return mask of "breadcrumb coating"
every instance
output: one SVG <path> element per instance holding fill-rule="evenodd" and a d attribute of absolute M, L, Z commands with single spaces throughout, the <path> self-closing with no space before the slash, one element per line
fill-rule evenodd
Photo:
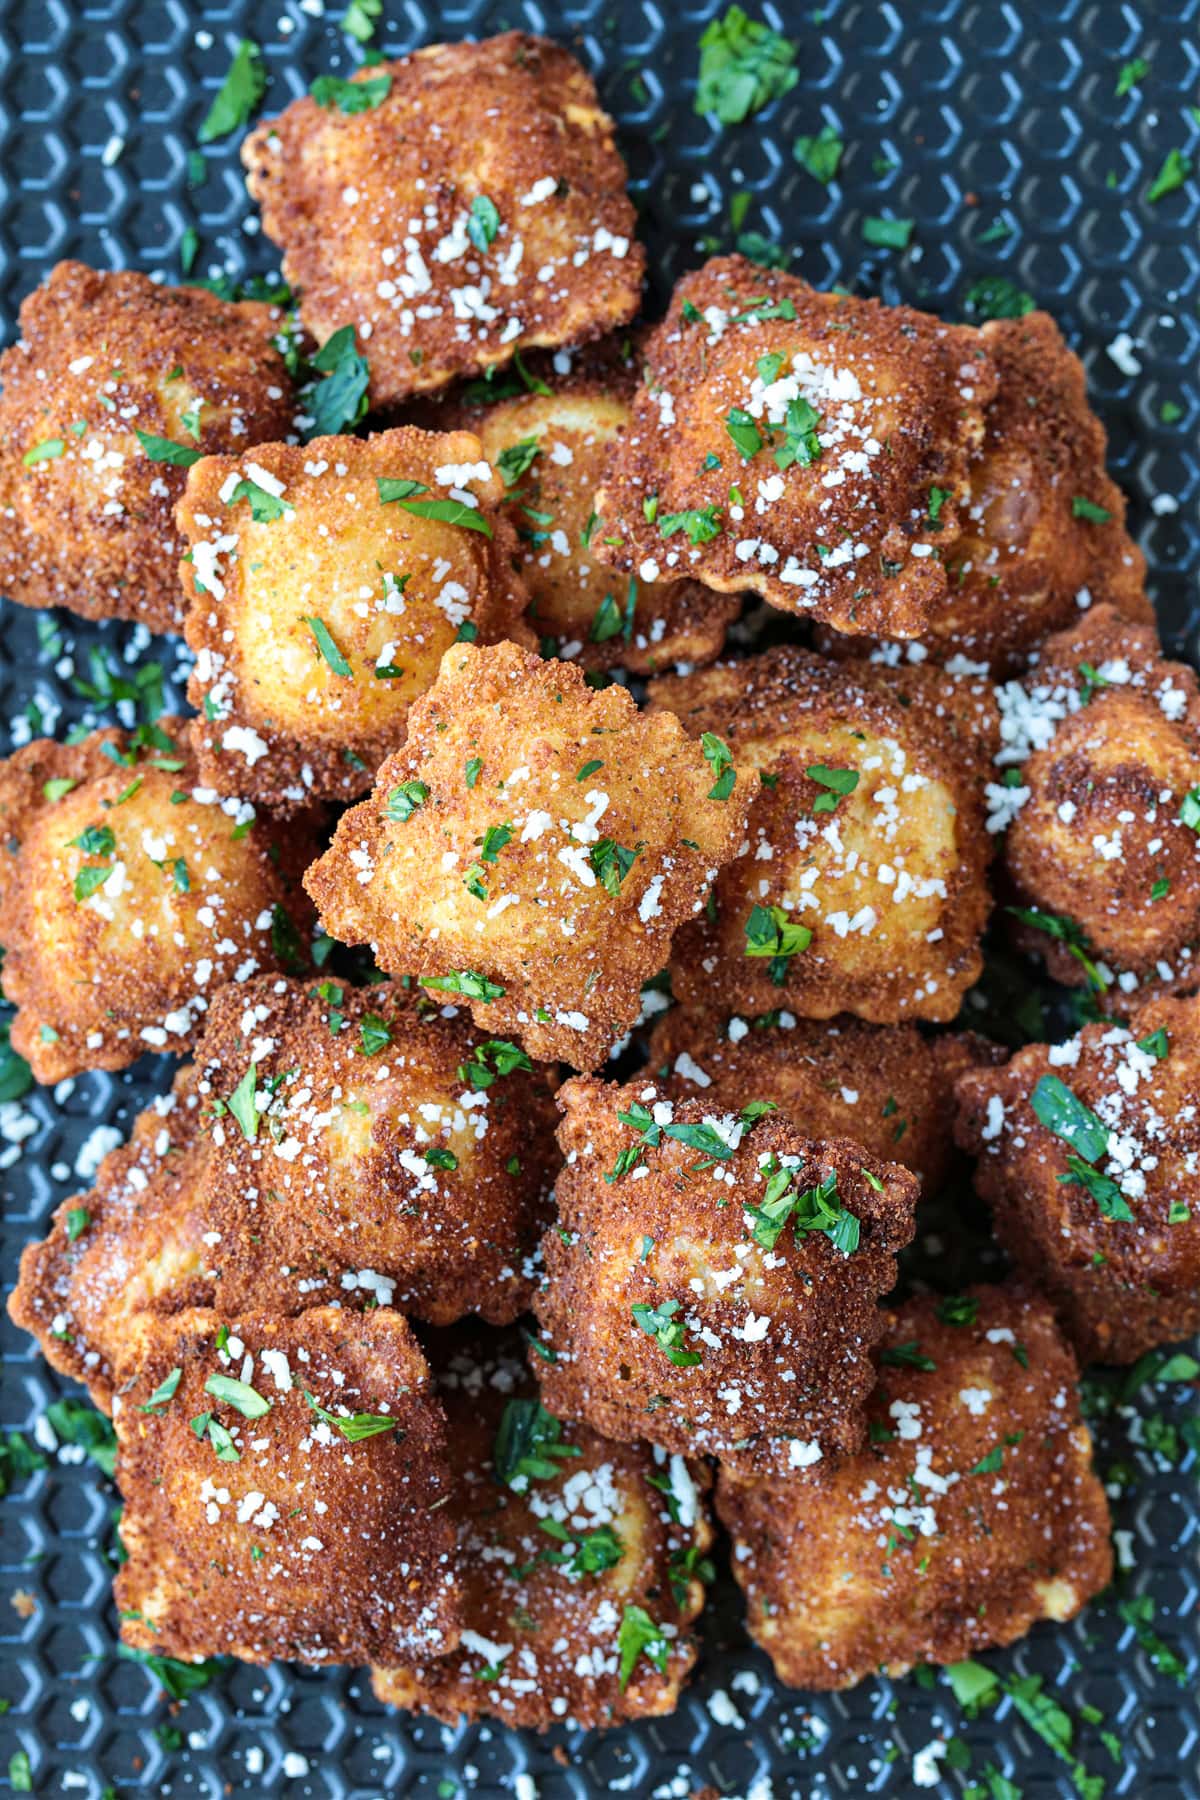
<path fill-rule="evenodd" d="M 878 1672 L 897 1678 L 918 1664 L 956 1662 L 1022 1637 L 1040 1620 L 1066 1621 L 1109 1583 L 1112 1567 L 1107 1503 L 1091 1464 L 1091 1438 L 1079 1415 L 1074 1359 L 1043 1302 L 1015 1288 L 973 1287 L 965 1297 L 920 1297 L 889 1313 L 875 1357 L 879 1382 L 870 1401 L 870 1441 L 857 1454 L 804 1469 L 779 1482 L 744 1483 L 722 1469 L 716 1507 L 733 1540 L 733 1571 L 747 1598 L 747 1626 L 785 1684 L 809 1689 L 845 1689 Z"/>
<path fill-rule="evenodd" d="M 389 1310 L 355 1315 L 322 1307 L 291 1321 L 256 1312 L 228 1322 L 201 1308 L 164 1321 L 143 1316 L 133 1329 L 113 1414 L 118 1442 L 116 1477 L 125 1505 L 119 1531 L 128 1556 L 114 1582 L 124 1644 L 187 1662 L 225 1654 L 259 1665 L 281 1658 L 322 1666 L 413 1654 L 445 1655 L 458 1643 L 460 1614 L 452 1522 L 443 1510 L 449 1496 L 444 1421 L 424 1358 L 404 1319 Z"/>
<path fill-rule="evenodd" d="M 918 1183 L 900 1165 L 872 1158 L 848 1139 L 811 1139 L 751 1092 L 736 1110 L 711 1109 L 698 1099 L 672 1100 L 653 1082 L 636 1080 L 623 1087 L 584 1077 L 567 1082 L 558 1095 L 564 1116 L 558 1137 L 567 1162 L 556 1187 L 560 1223 L 542 1241 L 546 1275 L 534 1302 L 542 1335 L 532 1360 L 548 1409 L 623 1441 L 643 1440 L 680 1454 L 716 1455 L 745 1473 L 785 1472 L 861 1442 L 871 1375 L 868 1353 L 881 1321 L 875 1301 L 896 1282 L 895 1252 L 912 1238 Z"/>
<path fill-rule="evenodd" d="M 926 629 L 947 595 L 947 564 L 956 553 L 968 496 L 968 456 L 983 438 L 984 409 L 995 391 L 995 372 L 980 333 L 909 309 L 815 290 L 798 277 L 731 256 L 713 259 L 678 282 L 666 318 L 646 340 L 646 371 L 634 403 L 633 424 L 616 446 L 595 505 L 601 519 L 594 538 L 599 556 L 646 581 L 689 575 L 720 591 L 753 590 L 780 609 L 826 622 L 843 632 L 915 637 Z"/>
<path fill-rule="evenodd" d="M 185 630 L 196 657 L 188 697 L 205 715 L 197 740 L 204 780 L 286 810 L 323 798 L 348 800 L 367 792 L 379 763 L 403 740 L 409 707 L 433 682 L 443 653 L 461 637 L 488 643 L 515 636 L 532 647 L 533 637 L 519 622 L 527 597 L 515 569 L 517 538 L 496 508 L 504 489 L 470 432 L 435 434 L 404 428 L 374 435 L 365 442 L 343 436 L 318 438 L 303 447 L 261 446 L 251 458 L 207 457 L 193 467 L 176 517 L 189 546 L 179 572 L 191 600 Z"/>
<path fill-rule="evenodd" d="M 1200 999 L 1158 999 L 1133 1010 L 1127 1026 L 1096 1022 L 1060 1045 L 1032 1044 L 1017 1052 L 1003 1068 L 968 1072 L 958 1080 L 956 1138 L 978 1160 L 974 1184 L 991 1207 L 996 1235 L 1028 1280 L 1048 1295 L 1083 1361 L 1131 1363 L 1147 1351 L 1200 1330 L 1200 1129 L 1196 1098 L 1200 1088 Z"/>
<path fill-rule="evenodd" d="M 463 644 L 445 653 L 437 682 L 410 712 L 407 741 L 379 770 L 373 797 L 342 816 L 332 846 L 304 877 L 328 930 L 345 943 L 370 942 L 381 968 L 414 975 L 429 989 L 467 998 L 480 1029 L 517 1038 L 534 1058 L 597 1067 L 640 1010 L 640 985 L 663 968 L 675 926 L 702 907 L 708 887 L 741 838 L 752 777 L 735 769 L 724 745 L 694 745 L 669 714 L 642 715 L 622 687 L 592 690 L 572 663 L 545 662 L 506 643 L 486 650 Z"/>
<path fill-rule="evenodd" d="M 19 341 L 0 355 L 0 592 L 26 606 L 63 606 L 88 618 L 130 618 L 159 633 L 181 629 L 184 607 L 174 568 L 183 548 L 172 520 L 189 459 L 226 450 L 239 452 L 289 433 L 295 408 L 292 381 L 274 339 L 282 321 L 279 312 L 261 303 L 224 301 L 202 288 L 168 288 L 137 272 L 95 271 L 78 262 L 64 261 L 21 303 Z"/>
<path fill-rule="evenodd" d="M 606 1441 L 581 1424 L 560 1424 L 539 1405 L 535 1383 L 512 1339 L 455 1334 L 449 1343 L 431 1335 L 427 1344 L 447 1417 L 453 1492 L 448 1509 L 457 1533 L 463 1632 L 457 1652 L 413 1666 L 373 1669 L 371 1682 L 378 1699 L 454 1723 L 462 1719 L 495 1718 L 507 1726 L 544 1729 L 560 1721 L 591 1728 L 672 1712 L 698 1652 L 689 1626 L 702 1608 L 712 1534 L 705 1499 L 708 1471 L 662 1451 Z"/>
<path fill-rule="evenodd" d="M 478 42 L 434 45 L 354 72 L 369 103 L 355 111 L 305 95 L 252 131 L 242 148 L 249 191 L 261 206 L 264 231 L 283 249 L 284 274 L 300 294 L 300 317 L 319 342 L 344 325 L 354 325 L 371 364 L 371 404 L 381 408 L 442 387 L 459 376 L 506 364 L 523 348 L 591 340 L 630 321 L 639 307 L 644 261 L 611 120 L 601 109 L 593 82 L 569 51 L 543 37 L 510 32 Z"/>

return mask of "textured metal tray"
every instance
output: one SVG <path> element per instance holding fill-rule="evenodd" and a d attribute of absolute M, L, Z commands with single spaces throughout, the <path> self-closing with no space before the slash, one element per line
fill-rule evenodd
<path fill-rule="evenodd" d="M 563 37 L 595 73 L 629 161 L 659 305 L 678 271 L 736 239 L 729 211 L 746 208 L 739 227 L 791 247 L 807 277 L 957 313 L 972 281 L 1003 271 L 1055 314 L 1085 359 L 1170 645 L 1195 655 L 1200 639 L 1200 496 L 1198 339 L 1200 181 L 1150 205 L 1145 191 L 1170 148 L 1200 161 L 1200 3 L 1057 0 L 751 6 L 799 44 L 799 84 L 750 124 L 719 131 L 691 110 L 698 36 L 717 6 L 652 0 L 387 2 L 379 42 L 387 51 L 519 25 Z M 229 1668 L 173 1712 L 146 1670 L 117 1658 L 110 1589 L 114 1491 L 78 1448 L 63 1447 L 0 1506 L 0 1789 L 14 1752 L 37 1794 L 373 1796 L 685 1796 L 704 1787 L 761 1800 L 854 1793 L 1063 1796 L 1080 1792 L 1074 1769 L 1031 1728 L 1010 1696 L 967 1723 L 945 1680 L 869 1681 L 845 1697 L 784 1693 L 739 1631 L 737 1599 L 719 1592 L 706 1619 L 706 1658 L 676 1717 L 604 1736 L 537 1739 L 482 1725 L 457 1731 L 383 1712 L 358 1673 Z M 0 326 L 11 339 L 18 300 L 63 255 L 177 276 L 184 229 L 200 234 L 196 274 L 265 272 L 276 265 L 244 195 L 234 138 L 210 149 L 202 185 L 187 186 L 187 151 L 240 35 L 264 46 L 273 110 L 323 72 L 354 60 L 336 24 L 343 0 L 206 4 L 191 0 L 0 0 Z M 1150 1382 L 1127 1398 L 1116 1378 L 1095 1384 L 1111 1404 L 1098 1426 L 1100 1467 L 1110 1476 L 1120 1541 L 1135 1561 L 1109 1601 L 988 1661 L 1003 1676 L 1038 1674 L 1075 1723 L 1075 1755 L 1115 1793 L 1153 1800 L 1199 1797 L 1198 1455 L 1177 1437 L 1196 1390 Z M 6 1193 L 0 1280 L 10 1286 L 18 1253 L 95 1155 L 170 1078 L 166 1064 L 148 1058 L 126 1077 L 88 1076 L 0 1107 L 0 1174 Z M 78 691 L 92 645 L 104 646 L 114 667 L 161 663 L 169 699 L 178 697 L 179 647 L 126 626 L 90 628 L 64 614 L 45 621 L 0 602 L 0 753 L 38 731 L 111 714 Z M 4 1320 L 2 1425 L 28 1435 L 61 1386 Z M 790 146 L 830 122 L 848 146 L 838 181 L 825 190 L 799 168 Z M 862 240 L 862 218 L 882 213 L 916 221 L 908 252 L 871 250 Z M 964 1747 L 934 1765 L 935 1790 L 924 1787 L 930 1743 L 950 1737 Z M 1135 56 L 1150 64 L 1142 83 L 1118 98 L 1118 71 Z M 1149 1629 L 1186 1664 L 1182 1684 L 1163 1669 Z M 1118 1605 L 1151 1602 L 1151 1624 Z M 1100 1733 L 1120 1738 L 1119 1762 Z"/>

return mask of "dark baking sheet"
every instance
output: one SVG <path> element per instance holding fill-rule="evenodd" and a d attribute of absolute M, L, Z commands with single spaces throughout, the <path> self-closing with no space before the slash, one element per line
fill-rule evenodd
<path fill-rule="evenodd" d="M 983 274 L 1004 272 L 1056 315 L 1085 359 L 1170 646 L 1195 654 L 1200 641 L 1200 499 L 1198 337 L 1200 179 L 1150 206 L 1145 191 L 1171 148 L 1200 163 L 1200 3 L 898 3 L 752 8 L 798 43 L 800 80 L 792 93 L 748 124 L 719 131 L 691 111 L 698 36 L 717 6 L 584 0 L 544 6 L 385 0 L 385 50 L 519 26 L 563 37 L 584 58 L 620 125 L 660 305 L 676 273 L 736 239 L 729 207 L 746 208 L 740 227 L 795 249 L 793 265 L 810 279 L 961 314 L 964 292 Z M 1075 1723 L 1073 1759 L 1059 1757 L 1009 1697 L 968 1723 L 944 1679 L 868 1682 L 843 1697 L 782 1692 L 739 1632 L 737 1598 L 720 1592 L 706 1617 L 707 1655 L 675 1718 L 602 1736 L 537 1739 L 481 1724 L 456 1731 L 383 1712 L 356 1673 L 229 1668 L 174 1710 L 145 1670 L 117 1658 L 109 1587 L 114 1492 L 94 1464 L 69 1445 L 12 1490 L 0 1513 L 0 1790 L 14 1753 L 27 1755 L 35 1794 L 374 1796 L 684 1796 L 703 1787 L 760 1800 L 863 1793 L 1012 1795 L 986 1773 L 990 1766 L 1032 1799 L 1081 1792 L 1074 1756 L 1113 1793 L 1154 1800 L 1200 1797 L 1197 1611 L 1200 1469 L 1178 1430 L 1196 1416 L 1194 1387 L 1097 1380 L 1100 1467 L 1111 1477 L 1116 1523 L 1135 1562 L 1109 1602 L 986 1661 L 1004 1676 L 1037 1675 Z M 266 272 L 277 265 L 246 201 L 233 139 L 209 149 L 204 183 L 188 188 L 186 155 L 240 35 L 264 46 L 273 111 L 320 73 L 355 60 L 336 25 L 344 0 L 221 4 L 0 0 L 0 325 L 11 340 L 18 300 L 62 256 L 178 276 L 182 233 L 200 234 L 196 274 Z M 10 1286 L 19 1250 L 79 1179 L 75 1165 L 169 1082 L 168 1064 L 148 1058 L 125 1078 L 94 1074 L 0 1107 L 0 1160 L 6 1196 L 0 1280 Z M 33 733 L 112 713 L 76 685 L 97 680 L 88 653 L 100 645 L 110 676 L 158 662 L 169 698 L 178 697 L 179 647 L 126 626 L 88 627 L 64 613 L 42 620 L 0 601 L 0 754 Z M 27 1434 L 62 1387 L 5 1319 L 2 1425 Z M 848 146 L 837 183 L 819 188 L 790 154 L 795 137 L 836 125 Z M 862 242 L 862 218 L 883 213 L 916 220 L 908 252 L 874 251 Z M 965 1748 L 939 1763 L 935 1787 L 921 1787 L 930 1743 L 950 1737 Z M 1150 68 L 1124 98 L 1114 93 L 1122 64 L 1137 56 Z M 1177 1681 L 1150 1632 L 1181 1659 Z M 1149 1623 L 1118 1603 L 1151 1604 Z"/>

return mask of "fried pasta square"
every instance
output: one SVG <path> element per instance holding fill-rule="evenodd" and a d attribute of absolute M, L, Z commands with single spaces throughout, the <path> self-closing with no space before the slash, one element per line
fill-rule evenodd
<path fill-rule="evenodd" d="M 707 913 L 680 929 L 672 949 L 673 988 L 680 999 L 759 1015 L 784 1004 L 798 1015 L 826 1019 L 845 1011 L 879 1024 L 911 1019 L 951 1021 L 982 966 L 980 937 L 990 909 L 984 793 L 995 733 L 994 710 L 986 685 L 932 668 L 882 669 L 869 664 L 839 664 L 790 644 L 751 658 L 651 684 L 651 705 L 670 708 L 693 735 L 714 734 L 728 745 L 737 768 L 760 783 L 737 855 L 720 872 Z"/>
<path fill-rule="evenodd" d="M 1200 999 L 1163 998 L 1134 1009 L 1127 1027 L 1095 1022 L 1061 1045 L 1032 1044 L 1017 1052 L 1003 1068 L 968 1072 L 958 1080 L 956 1137 L 977 1159 L 975 1187 L 991 1208 L 996 1235 L 1028 1280 L 1047 1294 L 1084 1361 L 1130 1363 L 1156 1346 L 1200 1331 L 1200 1136 L 1196 1100 L 1200 1087 Z"/>
<path fill-rule="evenodd" d="M 1019 940 L 1043 958 L 1051 975 L 1068 985 L 1089 984 L 1103 1006 L 1123 1010 L 1132 994 L 1193 988 L 1200 980 L 1195 951 L 1200 935 L 1200 685 L 1192 668 L 1163 659 L 1154 626 L 1132 624 L 1109 607 L 1098 607 L 1070 631 L 1051 638 L 1030 672 L 998 689 L 1002 723 L 999 782 L 991 790 L 991 825 L 1003 830 L 1004 868 L 1014 890 Z"/>
<path fill-rule="evenodd" d="M 941 663 L 964 657 L 999 680 L 1026 667 L 1033 652 L 1052 633 L 1068 627 L 1092 603 L 1108 603 L 1133 622 L 1152 623 L 1154 612 L 1144 591 L 1145 559 L 1125 529 L 1125 498 L 1104 470 L 1107 445 L 1104 429 L 1088 405 L 1084 369 L 1047 313 L 1035 312 L 1019 318 L 988 321 L 980 334 L 997 370 L 998 388 L 986 411 L 984 440 L 971 457 L 961 536 L 947 562 L 947 591 L 927 629 L 913 645 L 876 644 L 821 629 L 820 648 L 830 654 L 873 654 L 892 661 L 917 652 Z"/>
<path fill-rule="evenodd" d="M 544 1239 L 545 1278 L 533 1304 L 542 1329 L 534 1363 L 546 1408 L 622 1441 L 646 1441 L 678 1454 L 717 1455 L 746 1474 L 804 1467 L 832 1449 L 856 1449 L 866 1428 L 863 1405 L 872 1380 L 868 1354 L 881 1322 L 876 1300 L 896 1282 L 895 1252 L 912 1238 L 918 1183 L 907 1169 L 869 1156 L 849 1139 L 811 1139 L 753 1093 L 734 1111 L 711 1109 L 698 1099 L 671 1101 L 655 1083 L 636 1080 L 624 1087 L 579 1077 L 560 1089 L 560 1143 L 567 1161 L 556 1188 L 560 1223 Z"/>
<path fill-rule="evenodd" d="M 784 1008 L 749 1020 L 700 1007 L 676 1006 L 661 1016 L 651 1032 L 645 1073 L 671 1100 L 695 1098 L 715 1112 L 737 1112 L 747 1094 L 773 1102 L 788 1119 L 811 1138 L 851 1138 L 873 1157 L 900 1163 L 918 1177 L 925 1196 L 938 1192 L 952 1170 L 953 1146 L 947 1123 L 953 1112 L 954 1083 L 961 1072 L 992 1059 L 991 1047 L 971 1032 L 925 1037 L 913 1026 L 873 1026 L 844 1014 L 827 1021 L 802 1019 Z"/>
<path fill-rule="evenodd" d="M 723 748 L 693 744 L 673 717 L 641 715 L 623 688 L 590 689 L 576 665 L 540 660 L 507 643 L 487 650 L 463 645 L 445 653 L 438 681 L 410 712 L 406 744 L 381 766 L 372 798 L 343 815 L 332 846 L 304 878 L 329 931 L 346 943 L 370 942 L 381 968 L 415 975 L 428 989 L 466 998 L 481 1029 L 515 1036 L 532 1056 L 594 1068 L 640 1010 L 640 984 L 662 969 L 675 926 L 702 907 L 709 884 L 742 837 L 749 781 L 735 773 Z"/>
<path fill-rule="evenodd" d="M 870 1441 L 855 1455 L 822 1462 L 779 1481 L 745 1483 L 722 1469 L 716 1507 L 733 1540 L 733 1572 L 746 1594 L 748 1629 L 787 1686 L 842 1690 L 880 1672 L 895 1678 L 922 1663 L 952 1663 L 1024 1636 L 1038 1620 L 1066 1621 L 1109 1583 L 1112 1566 L 1107 1503 L 1091 1462 L 1091 1441 L 1078 1412 L 1075 1361 L 1043 1301 L 1013 1288 L 975 1287 L 965 1295 L 917 1298 L 890 1312 L 875 1356 L 879 1381 L 870 1401 Z"/>
<path fill-rule="evenodd" d="M 727 627 L 737 615 L 741 601 L 690 579 L 649 582 L 619 575 L 597 559 L 595 539 L 598 522 L 593 503 L 611 449 L 629 426 L 635 385 L 634 346 L 630 342 L 628 363 L 609 345 L 571 357 L 568 373 L 559 372 L 560 355 L 531 378 L 535 387 L 486 406 L 462 406 L 461 423 L 478 433 L 485 455 L 506 482 L 505 511 L 521 543 L 519 569 L 530 594 L 529 620 L 547 652 L 595 671 L 621 667 L 642 675 L 665 671 L 678 661 L 702 666 L 721 653 Z"/>
<path fill-rule="evenodd" d="M 317 1305 L 389 1306 L 440 1325 L 475 1311 L 497 1324 L 512 1321 L 528 1306 L 558 1158 L 551 1084 L 511 1042 L 483 1039 L 462 1015 L 391 983 L 359 991 L 330 978 L 312 985 L 268 976 L 215 995 L 195 1064 L 137 1120 L 131 1142 L 104 1159 L 93 1190 L 64 1202 L 45 1241 L 27 1248 L 9 1311 L 18 1324 L 37 1335 L 54 1366 L 86 1383 L 104 1407 L 131 1320 L 143 1309 L 166 1315 L 196 1305 L 290 1316 Z"/>
<path fill-rule="evenodd" d="M 314 815 L 298 814 L 285 836 L 243 798 L 220 794 L 202 781 L 192 723 L 167 718 L 129 733 L 105 728 L 70 746 L 37 739 L 0 764 L 0 816 L 11 850 L 0 862 L 0 941 L 5 945 L 4 992 L 17 1007 L 11 1040 L 41 1082 L 51 1083 L 85 1069 L 121 1069 L 152 1049 L 182 1054 L 194 1045 L 211 995 L 224 985 L 307 960 L 300 934 L 312 917 L 298 877 L 319 843 Z"/>
<path fill-rule="evenodd" d="M 165 1321 L 143 1318 L 131 1338 L 113 1413 L 118 1443 L 116 1479 L 126 1505 L 119 1530 L 128 1557 L 114 1583 L 124 1644 L 187 1662 L 229 1653 L 246 1662 L 294 1660 L 319 1665 L 448 1653 L 458 1641 L 460 1615 L 452 1523 L 444 1509 L 450 1494 L 444 1423 L 427 1364 L 404 1319 L 390 1311 L 353 1315 L 319 1307 L 292 1321 L 254 1313 L 230 1322 L 200 1308 Z"/>
<path fill-rule="evenodd" d="M 435 45 L 360 70 L 334 97 L 304 96 L 250 134 L 242 148 L 250 194 L 261 204 L 265 233 L 282 248 L 284 273 L 300 294 L 300 317 L 318 342 L 346 324 L 355 326 L 370 360 L 372 405 L 383 408 L 462 376 L 507 363 L 524 347 L 563 345 L 596 338 L 628 322 L 638 310 L 644 265 L 622 159 L 591 80 L 570 52 L 544 38 L 510 31 L 482 42 Z"/>
<path fill-rule="evenodd" d="M 982 439 L 984 410 L 995 389 L 995 373 L 979 333 L 909 309 L 815 290 L 799 278 L 732 256 L 712 260 L 677 284 L 667 316 L 646 340 L 644 377 L 634 402 L 632 423 L 614 448 L 596 506 L 600 519 L 593 540 L 601 557 L 649 582 L 691 576 L 720 591 L 752 590 L 785 611 L 824 621 L 842 631 L 913 637 L 925 630 L 947 593 L 947 563 L 956 552 L 968 494 L 968 455 Z"/>
<path fill-rule="evenodd" d="M 361 441 L 343 436 L 318 438 L 301 448 L 278 444 L 258 448 L 252 457 L 207 457 L 192 468 L 176 517 L 190 548 L 179 570 L 191 601 L 184 631 L 197 656 L 188 696 L 205 715 L 197 739 L 204 780 L 284 809 L 309 804 L 313 797 L 350 800 L 369 790 L 375 769 L 403 739 L 409 707 L 433 682 L 443 653 L 460 637 L 487 643 L 517 636 L 534 643 L 518 622 L 527 597 L 514 568 L 517 538 L 495 509 L 503 490 L 471 433 L 434 434 L 403 427 Z"/>
<path fill-rule="evenodd" d="M 560 1721 L 591 1728 L 672 1712 L 697 1653 L 690 1625 L 702 1607 L 712 1533 L 704 1498 L 707 1473 L 657 1449 L 605 1441 L 585 1426 L 561 1423 L 543 1408 L 517 1344 L 501 1337 L 443 1344 L 432 1335 L 427 1346 L 447 1415 L 452 1494 L 448 1510 L 457 1532 L 462 1630 L 459 1646 L 451 1655 L 372 1672 L 373 1689 L 379 1699 L 456 1724 L 460 1719 L 497 1718 L 508 1726 L 544 1729 Z"/>
<path fill-rule="evenodd" d="M 21 339 L 0 356 L 0 592 L 26 606 L 64 606 L 89 618 L 125 617 L 158 632 L 180 630 L 184 607 L 174 568 L 183 549 L 172 519 L 188 465 L 196 457 L 286 436 L 296 409 L 287 365 L 274 341 L 282 315 L 262 303 L 229 303 L 200 288 L 168 288 L 137 272 L 97 272 L 76 261 L 61 262 L 20 307 Z"/>

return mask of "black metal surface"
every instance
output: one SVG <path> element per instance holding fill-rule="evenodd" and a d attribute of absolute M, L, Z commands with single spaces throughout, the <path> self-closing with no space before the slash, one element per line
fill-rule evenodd
<path fill-rule="evenodd" d="M 698 36 L 717 6 L 576 0 L 553 7 L 387 0 L 379 42 L 387 51 L 519 25 L 568 40 L 592 70 L 619 125 L 654 269 L 652 304 L 681 269 L 734 242 L 730 202 L 748 192 L 743 228 L 792 247 L 805 276 L 957 313 L 970 282 L 1002 270 L 1054 312 L 1085 359 L 1169 644 L 1195 653 L 1200 640 L 1200 496 L 1198 340 L 1200 180 L 1151 205 L 1145 191 L 1171 148 L 1200 163 L 1200 5 L 1194 0 L 1153 3 L 828 4 L 818 10 L 751 7 L 798 43 L 800 81 L 787 98 L 744 126 L 720 130 L 691 111 Z M 700 1674 L 675 1718 L 601 1737 L 537 1740 L 483 1725 L 457 1731 L 383 1712 L 357 1673 L 229 1669 L 171 1714 L 146 1671 L 116 1658 L 108 1555 L 115 1496 L 96 1468 L 68 1446 L 10 1492 L 0 1515 L 0 1791 L 13 1753 L 27 1756 L 35 1794 L 273 1794 L 339 1797 L 501 1795 L 528 1773 L 540 1800 L 610 1792 L 681 1797 L 704 1786 L 756 1800 L 847 1794 L 989 1793 L 989 1764 L 1031 1797 L 1079 1792 L 1073 1771 L 1005 1701 L 968 1725 L 945 1683 L 871 1681 L 844 1697 L 785 1694 L 738 1631 L 736 1600 L 717 1599 Z M 240 35 L 262 44 L 272 78 L 265 105 L 274 110 L 324 70 L 347 70 L 354 50 L 316 0 L 245 2 L 0 0 L 0 324 L 11 339 L 18 300 L 60 256 L 177 275 L 184 229 L 200 234 L 196 274 L 264 272 L 277 266 L 244 194 L 234 139 L 210 148 L 203 183 L 187 187 L 186 154 Z M 1197 1451 L 1174 1446 L 1154 1419 L 1183 1420 L 1195 1390 L 1148 1386 L 1100 1423 L 1100 1468 L 1113 1474 L 1115 1520 L 1136 1561 L 1111 1601 L 988 1661 L 999 1673 L 1039 1674 L 1076 1722 L 1076 1754 L 1115 1793 L 1153 1800 L 1200 1797 Z M 147 1059 L 126 1077 L 89 1076 L 0 1108 L 0 1162 L 6 1195 L 0 1280 L 10 1286 L 19 1250 L 79 1179 L 75 1164 L 99 1125 L 124 1134 L 135 1111 L 169 1081 L 168 1065 Z M 89 628 L 63 614 L 48 623 L 0 602 L 0 753 L 34 733 L 95 716 L 75 686 L 96 643 L 119 665 L 161 663 L 170 700 L 182 650 L 129 627 Z M 59 1384 L 5 1321 L 2 1425 L 30 1435 Z M 793 160 L 792 141 L 834 123 L 848 146 L 837 183 L 822 189 Z M 1188 1665 L 1183 1685 L 1161 1670 L 1117 1608 L 1130 1595 L 1153 1599 L 1153 1628 Z M 887 213 L 916 221 L 907 253 L 873 251 L 862 242 L 862 218 Z M 942 1760 L 935 1789 L 919 1788 L 913 1755 L 952 1734 L 970 1749 L 969 1771 Z M 1138 55 L 1150 71 L 1124 98 L 1115 94 L 1120 65 Z M 1121 1762 L 1103 1746 L 1102 1730 L 1121 1739 Z"/>

